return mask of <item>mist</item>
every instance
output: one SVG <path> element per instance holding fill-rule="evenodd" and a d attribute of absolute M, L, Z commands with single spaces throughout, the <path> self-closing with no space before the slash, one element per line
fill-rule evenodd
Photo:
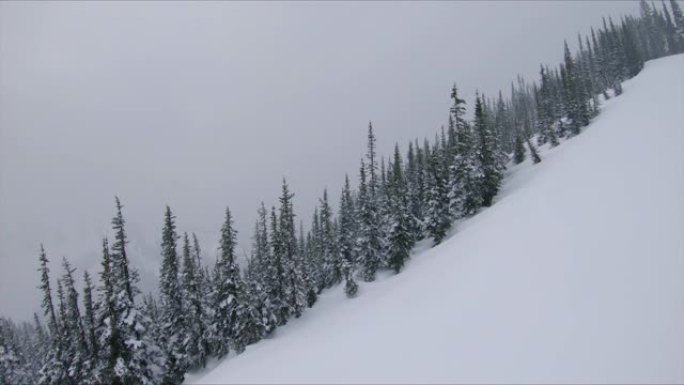
<path fill-rule="evenodd" d="M 178 230 L 197 233 L 206 263 L 213 263 L 225 208 L 230 205 L 239 234 L 240 255 L 249 255 L 252 229 L 259 204 L 276 205 L 283 177 L 295 194 L 295 214 L 307 225 L 324 188 L 328 188 L 334 206 L 346 172 L 355 181 L 364 151 L 368 124 L 372 120 L 381 155 L 390 155 L 395 142 L 404 150 L 410 139 L 432 137 L 447 120 L 451 85 L 455 82 L 471 108 L 476 89 L 492 97 L 502 90 L 506 96 L 517 74 L 536 81 L 540 63 L 554 65 L 562 60 L 563 38 L 573 47 L 578 32 L 585 33 L 605 15 L 616 18 L 639 10 L 636 2 L 551 2 L 0 2 L 0 313 L 18 320 L 29 319 L 39 306 L 38 251 L 42 241 L 50 257 L 53 277 L 61 275 L 60 258 L 70 258 L 81 277 L 84 268 L 92 274 L 99 272 L 101 238 L 110 234 L 115 194 L 122 199 L 134 266 L 140 270 L 145 291 L 156 289 L 163 209 L 169 204 L 177 218 Z"/>

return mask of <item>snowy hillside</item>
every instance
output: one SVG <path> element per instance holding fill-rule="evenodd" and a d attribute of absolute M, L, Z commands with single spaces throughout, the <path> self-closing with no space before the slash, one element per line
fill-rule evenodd
<path fill-rule="evenodd" d="M 341 286 L 321 296 L 320 304 L 278 331 L 275 336 L 247 348 L 243 355 L 231 356 L 206 373 L 189 375 L 187 383 L 362 383 L 483 382 L 487 383 L 578 382 L 641 383 L 684 382 L 684 113 L 684 55 L 649 62 L 641 74 L 624 84 L 624 94 L 605 103 L 601 114 L 581 135 L 552 150 L 542 150 L 543 162 L 533 167 L 528 161 L 511 169 L 495 205 L 456 227 L 454 236 L 436 248 L 415 254 L 404 273 L 361 286 L 359 298 L 346 300 Z"/>

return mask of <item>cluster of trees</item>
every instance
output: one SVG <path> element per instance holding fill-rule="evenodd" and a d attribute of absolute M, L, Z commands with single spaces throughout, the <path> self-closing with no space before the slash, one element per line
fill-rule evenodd
<path fill-rule="evenodd" d="M 557 146 L 561 140 L 578 134 L 599 111 L 599 99 L 622 93 L 620 82 L 638 73 L 646 60 L 684 51 L 684 16 L 675 0 L 660 10 L 642 0 L 640 18 L 626 17 L 617 25 L 610 19 L 586 37 L 579 36 L 579 50 L 573 55 L 565 43 L 564 60 L 556 69 L 541 65 L 539 82 L 530 84 L 519 78 L 506 101 L 500 92 L 495 100 L 476 94 L 472 120 L 466 119 L 466 103 L 454 85 L 448 123 L 431 141 L 411 142 L 403 155 L 397 144 L 389 160 L 378 156 L 373 128 L 369 123 L 367 151 L 360 163 L 357 187 L 352 189 L 349 176 L 345 176 L 336 215 L 325 189 L 307 228 L 301 220 L 297 229 L 290 188 L 284 179 L 278 207 L 258 208 L 251 254 L 243 270 L 236 261 L 236 232 L 230 210 L 226 209 L 217 258 L 212 267 L 204 263 L 197 237 L 176 231 L 176 219 L 168 206 L 164 214 L 161 250 L 162 261 L 158 296 L 140 294 L 137 271 L 130 265 L 122 206 L 117 197 L 115 215 L 112 221 L 113 242 L 103 239 L 101 269 L 96 283 L 87 271 L 83 273 L 82 293 L 77 290 L 75 271 L 64 258 L 62 276 L 52 282 L 46 253 L 41 244 L 39 263 L 43 316 L 34 315 L 34 322 L 18 324 L 0 317 L 0 384 L 180 384 L 186 372 L 204 367 L 210 357 L 222 357 L 261 340 L 315 304 L 319 293 L 342 283 L 349 298 L 358 295 L 358 280 L 372 282 L 380 269 L 401 272 L 415 243 L 426 238 L 436 245 L 445 239 L 455 220 L 474 215 L 481 208 L 491 205 L 498 191 L 507 162 L 522 163 L 529 154 L 534 163 L 541 161 L 536 145 Z"/>

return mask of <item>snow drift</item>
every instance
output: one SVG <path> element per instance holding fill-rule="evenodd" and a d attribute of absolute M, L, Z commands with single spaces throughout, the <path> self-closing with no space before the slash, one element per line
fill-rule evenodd
<path fill-rule="evenodd" d="M 552 382 L 575 383 L 684 383 L 684 77 L 684 54 L 649 62 L 640 75 L 624 84 L 624 94 L 605 103 L 601 114 L 579 136 L 554 149 L 542 149 L 543 163 L 533 166 L 528 161 L 510 169 L 502 191 L 494 206 L 457 225 L 453 236 L 438 247 L 415 254 L 403 273 L 361 286 L 359 298 L 346 300 L 340 286 L 322 296 L 318 305 L 276 332 L 275 336 L 250 347 L 240 356 L 231 356 L 204 373 L 188 375 L 188 383 L 433 383 L 446 382 L 513 383 Z"/>

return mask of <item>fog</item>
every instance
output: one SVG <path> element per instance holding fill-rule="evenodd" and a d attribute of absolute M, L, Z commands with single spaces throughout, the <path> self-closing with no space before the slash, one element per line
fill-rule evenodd
<path fill-rule="evenodd" d="M 506 95 L 517 74 L 536 80 L 540 63 L 557 64 L 561 59 L 564 38 L 573 46 L 579 33 L 601 24 L 601 15 L 619 16 L 639 10 L 636 2 L 120 2 L 0 2 L 0 314 L 23 321 L 39 308 L 38 252 L 41 241 L 47 250 L 53 277 L 61 275 L 60 258 L 67 256 L 80 271 L 99 272 L 101 238 L 109 234 L 115 194 L 123 201 L 134 263 L 142 274 L 144 291 L 156 287 L 163 209 L 168 203 L 177 217 L 178 230 L 198 233 L 206 263 L 213 263 L 225 208 L 229 204 L 239 233 L 240 255 L 248 255 L 256 211 L 262 200 L 268 206 L 276 204 L 283 176 L 295 194 L 295 214 L 307 224 L 324 187 L 329 188 L 334 206 L 346 172 L 354 180 L 365 148 L 368 121 L 373 122 L 381 155 L 389 155 L 396 141 L 405 149 L 409 139 L 431 137 L 448 118 L 450 86 L 455 82 L 471 107 L 476 89 L 493 96 L 502 88 Z"/>

